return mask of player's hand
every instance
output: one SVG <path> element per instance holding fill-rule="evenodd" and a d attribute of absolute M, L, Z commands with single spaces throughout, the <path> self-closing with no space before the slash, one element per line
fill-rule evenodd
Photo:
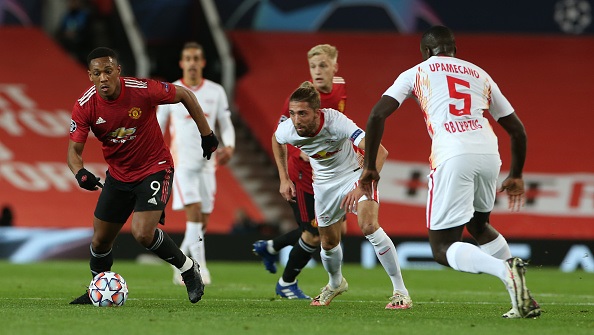
<path fill-rule="evenodd" d="M 75 176 L 75 177 L 80 187 L 87 190 L 92 191 L 98 190 L 98 188 L 102 188 L 103 186 L 100 181 L 100 178 L 96 176 L 89 171 L 84 168 L 80 169 Z"/>
<path fill-rule="evenodd" d="M 202 143 L 201 141 L 201 146 L 203 150 L 203 157 L 204 157 L 208 160 L 210 160 L 212 153 L 216 151 L 218 146 L 219 142 L 213 131 L 208 135 L 204 136 L 201 135 Z"/>
<path fill-rule="evenodd" d="M 507 191 L 508 199 L 508 208 L 512 211 L 519 211 L 521 207 L 523 207 L 525 203 L 525 197 L 524 182 L 522 178 L 515 178 L 507 177 L 503 182 L 499 192 Z"/>
<path fill-rule="evenodd" d="M 291 202 L 296 202 L 295 197 L 296 199 L 296 191 L 295 186 L 292 181 L 288 180 L 283 181 L 282 179 L 281 181 L 279 191 L 279 192 L 286 201 Z"/>
<path fill-rule="evenodd" d="M 363 192 L 363 194 L 367 196 L 368 199 L 373 199 L 374 192 L 377 188 L 378 181 L 380 180 L 380 176 L 377 170 L 364 169 L 360 176 L 359 183 L 359 187 Z"/>
<path fill-rule="evenodd" d="M 230 160 L 232 156 L 234 151 L 234 147 L 226 146 L 228 147 L 224 147 L 217 150 L 217 157 L 216 155 L 217 161 L 217 165 L 226 165 Z"/>
<path fill-rule="evenodd" d="M 306 162 L 309 162 L 310 161 L 310 157 L 302 151 L 300 151 L 300 159 Z"/>
<path fill-rule="evenodd" d="M 359 200 L 364 194 L 363 190 L 362 190 L 360 183 L 355 189 L 351 191 L 345 196 L 341 202 L 340 207 L 342 209 L 344 208 L 347 213 L 356 213 L 357 207 Z"/>

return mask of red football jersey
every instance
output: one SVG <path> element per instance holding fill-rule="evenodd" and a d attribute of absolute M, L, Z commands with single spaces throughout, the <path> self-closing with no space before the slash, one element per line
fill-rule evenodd
<path fill-rule="evenodd" d="M 287 145 L 288 165 L 289 178 L 295 183 L 296 187 L 299 187 L 308 193 L 313 194 L 313 188 L 312 169 L 309 162 L 305 161 L 300 158 L 300 150 L 290 145 Z M 321 108 L 332 108 L 344 113 L 345 109 L 347 96 L 346 93 L 346 85 L 345 80 L 341 77 L 334 77 L 333 82 L 332 91 L 328 93 L 319 92 L 321 100 Z M 284 105 L 281 121 L 289 117 L 289 98 L 287 98 Z"/>
<path fill-rule="evenodd" d="M 110 175 L 117 180 L 124 182 L 135 182 L 143 179 L 149 175 L 174 166 L 169 149 L 165 143 L 156 116 L 156 106 L 173 102 L 176 92 L 175 86 L 170 83 L 147 79 L 140 79 L 128 77 L 120 77 L 121 89 L 120 97 L 112 101 L 104 100 L 96 91 L 95 86 L 91 87 L 78 99 L 73 108 L 70 132 L 70 139 L 75 142 L 82 143 L 86 142 L 90 129 L 102 144 L 103 155 L 107 164 Z"/>

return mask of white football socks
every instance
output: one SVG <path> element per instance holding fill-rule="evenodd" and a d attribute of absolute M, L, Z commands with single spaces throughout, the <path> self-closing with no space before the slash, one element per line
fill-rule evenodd
<path fill-rule="evenodd" d="M 502 260 L 506 260 L 512 257 L 509 246 L 506 240 L 500 233 L 497 238 L 487 243 L 480 246 L 481 250 L 490 255 L 494 257 Z"/>
<path fill-rule="evenodd" d="M 398 291 L 408 296 L 408 291 L 405 286 L 400 269 L 395 246 L 391 239 L 381 227 L 372 234 L 365 236 L 373 246 L 376 254 L 382 265 L 392 281 L 393 287 L 393 291 Z"/>
<path fill-rule="evenodd" d="M 341 271 L 341 267 L 343 258 L 343 254 L 341 245 L 339 243 L 337 246 L 329 250 L 324 250 L 322 247 L 320 254 L 322 263 L 329 276 L 329 286 L 334 289 L 339 287 L 342 281 L 343 276 Z"/>

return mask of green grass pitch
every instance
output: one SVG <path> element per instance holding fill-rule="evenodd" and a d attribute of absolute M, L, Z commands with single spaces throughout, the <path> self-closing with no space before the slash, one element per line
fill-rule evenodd
<path fill-rule="evenodd" d="M 214 284 L 206 287 L 204 298 L 196 304 L 189 303 L 184 287 L 172 285 L 170 267 L 165 264 L 140 264 L 116 259 L 113 269 L 127 280 L 130 293 L 125 306 L 117 308 L 103 308 L 69 305 L 69 301 L 83 293 L 90 280 L 88 263 L 83 261 L 55 261 L 20 265 L 0 261 L 0 334 L 7 334 L 287 334 L 484 334 L 594 334 L 594 274 L 582 272 L 563 273 L 555 269 L 528 267 L 527 284 L 542 307 L 542 317 L 535 319 L 504 320 L 500 315 L 510 309 L 509 296 L 499 279 L 484 274 L 478 275 L 462 273 L 450 269 L 438 270 L 403 270 L 403 275 L 414 302 L 413 309 L 400 311 L 383 309 L 391 293 L 391 283 L 382 268 L 364 269 L 359 264 L 345 264 L 343 273 L 349 283 L 349 291 L 338 297 L 328 307 L 311 307 L 308 301 L 282 300 L 274 296 L 274 287 L 280 273 L 273 275 L 266 272 L 261 264 L 256 262 L 209 262 Z M 313 268 L 306 268 L 300 276 L 300 288 L 313 297 L 327 281 L 327 275 L 320 264 Z"/>

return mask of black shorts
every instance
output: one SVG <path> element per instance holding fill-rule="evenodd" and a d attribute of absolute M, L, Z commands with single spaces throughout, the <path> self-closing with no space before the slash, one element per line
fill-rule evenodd
<path fill-rule="evenodd" d="M 94 215 L 99 219 L 107 222 L 124 224 L 128 219 L 132 212 L 136 212 L 160 210 L 163 211 L 159 223 L 165 224 L 165 214 L 164 210 L 170 197 L 171 191 L 171 185 L 173 178 L 173 169 L 171 168 L 153 174 L 140 181 L 129 183 L 118 181 L 106 173 L 106 179 L 97 203 Z"/>
<path fill-rule="evenodd" d="M 315 217 L 315 209 L 314 194 L 309 193 L 304 191 L 300 188 L 296 186 L 296 202 L 290 202 L 296 220 L 299 225 L 303 231 L 308 231 L 314 235 L 319 235 L 316 218 Z"/>

